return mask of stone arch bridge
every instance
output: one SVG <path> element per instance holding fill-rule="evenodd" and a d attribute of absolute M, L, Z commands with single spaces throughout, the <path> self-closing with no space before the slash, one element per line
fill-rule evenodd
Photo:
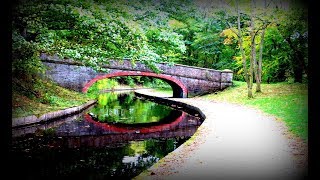
<path fill-rule="evenodd" d="M 184 98 L 206 93 L 218 91 L 232 85 L 233 72 L 229 70 L 222 70 L 224 71 L 176 64 L 171 66 L 165 63 L 160 63 L 156 65 L 161 71 L 161 73 L 155 73 L 142 63 L 136 62 L 134 66 L 130 60 L 115 61 L 111 59 L 109 65 L 103 65 L 104 68 L 108 69 L 108 73 L 97 72 L 90 67 L 84 66 L 81 63 L 67 59 L 62 60 L 55 56 L 50 56 L 42 53 L 40 57 L 44 66 L 47 66 L 46 75 L 61 86 L 77 91 L 85 93 L 92 84 L 98 80 L 120 76 L 145 76 L 157 78 L 164 80 L 172 87 L 173 93 L 173 97 Z"/>

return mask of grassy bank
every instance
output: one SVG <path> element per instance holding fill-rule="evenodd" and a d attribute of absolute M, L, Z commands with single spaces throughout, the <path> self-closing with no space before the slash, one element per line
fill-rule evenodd
<path fill-rule="evenodd" d="M 85 103 L 91 99 L 85 94 L 73 91 L 63 88 L 51 82 L 39 79 L 33 80 L 33 82 L 27 82 L 23 81 L 13 78 L 12 91 L 12 118 L 23 117 L 31 115 L 41 116 L 43 114 L 50 112 L 68 108 L 81 105 Z"/>
<path fill-rule="evenodd" d="M 266 84 L 262 84 L 262 93 L 254 93 L 254 98 L 252 99 L 247 98 L 247 94 L 246 83 L 242 82 L 234 81 L 234 85 L 228 88 L 223 91 L 208 95 L 203 96 L 203 98 L 218 101 L 241 104 L 257 108 L 268 114 L 273 115 L 278 119 L 284 121 L 288 128 L 290 132 L 302 138 L 303 140 L 308 141 L 308 88 L 307 84 L 293 83 L 294 84 L 284 83 Z"/>

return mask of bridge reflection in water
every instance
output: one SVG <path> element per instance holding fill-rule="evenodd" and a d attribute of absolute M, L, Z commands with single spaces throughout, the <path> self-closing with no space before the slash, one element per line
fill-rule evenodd
<path fill-rule="evenodd" d="M 87 114 L 76 115 L 63 119 L 44 124 L 40 124 L 13 129 L 12 132 L 13 137 L 19 139 L 19 138 L 34 136 L 42 137 L 46 136 L 57 137 L 54 144 L 58 146 L 64 145 L 64 146 L 77 148 L 83 146 L 88 146 L 99 147 L 116 143 L 123 142 L 153 138 L 189 137 L 193 135 L 201 123 L 203 121 L 198 118 L 191 116 L 183 111 L 179 113 L 175 114 L 176 118 L 171 122 L 162 124 L 154 125 L 136 126 L 132 127 L 132 126 L 117 125 L 98 122 L 94 120 Z M 51 130 L 53 134 L 49 135 Z"/>
<path fill-rule="evenodd" d="M 21 173 L 25 173 L 28 178 L 35 179 L 47 177 L 66 177 L 68 178 L 81 177 L 85 179 L 100 179 L 113 177 L 130 178 L 134 177 L 166 155 L 178 147 L 193 135 L 203 120 L 197 117 L 192 116 L 185 112 L 178 110 L 174 110 L 154 122 L 148 123 L 129 124 L 98 121 L 91 113 L 96 111 L 93 106 L 81 114 L 79 114 L 44 124 L 39 124 L 25 127 L 15 128 L 12 131 L 12 153 L 14 158 L 11 161 L 15 168 L 21 169 Z"/>

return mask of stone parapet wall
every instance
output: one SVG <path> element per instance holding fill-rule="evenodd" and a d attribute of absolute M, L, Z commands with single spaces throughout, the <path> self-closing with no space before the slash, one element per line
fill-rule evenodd
<path fill-rule="evenodd" d="M 96 77 L 97 74 L 92 68 L 83 66 L 70 65 L 66 64 L 62 64 L 55 62 L 54 63 L 50 62 L 43 62 L 43 63 L 47 68 L 46 72 L 46 76 L 54 81 L 59 85 L 66 88 L 74 90 L 80 92 L 85 84 L 87 82 Z"/>
<path fill-rule="evenodd" d="M 201 68 L 183 65 L 178 64 L 172 65 L 161 63 L 155 65 L 160 69 L 162 74 L 172 75 L 175 76 L 206 80 L 211 81 L 215 81 L 220 82 L 222 74 L 226 74 L 225 75 L 223 79 L 224 82 L 232 82 L 232 71 L 223 71 L 205 68 Z M 134 66 L 130 60 L 117 61 L 111 60 L 109 65 L 103 65 L 103 67 L 110 69 L 132 70 L 149 72 L 153 72 L 143 64 L 139 62 L 134 62 Z"/>
<path fill-rule="evenodd" d="M 120 61 L 110 60 L 108 65 L 103 65 L 104 68 L 108 69 L 108 73 L 103 73 L 97 72 L 90 67 L 83 66 L 80 62 L 76 62 L 71 59 L 66 59 L 62 60 L 55 56 L 49 56 L 45 54 L 41 54 L 40 58 L 42 59 L 44 65 L 48 66 L 46 73 L 47 76 L 62 86 L 71 89 L 78 91 L 81 91 L 87 83 L 98 76 L 110 73 L 130 71 L 137 72 L 154 72 L 145 65 L 139 62 L 132 63 L 130 60 L 122 60 Z M 159 74 L 169 76 L 180 81 L 188 88 L 188 96 L 192 96 L 221 90 L 232 85 L 233 72 L 229 70 L 218 70 L 203 68 L 189 66 L 176 64 L 177 65 L 171 65 L 164 63 L 160 63 L 156 65 L 162 72 Z"/>

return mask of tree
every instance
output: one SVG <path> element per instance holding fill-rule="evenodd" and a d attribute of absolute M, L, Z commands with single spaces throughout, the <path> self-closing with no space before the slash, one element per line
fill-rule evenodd
<path fill-rule="evenodd" d="M 229 29 L 224 30 L 224 34 L 229 38 L 237 38 L 240 51 L 240 56 L 235 58 L 242 61 L 242 71 L 244 79 L 247 83 L 248 93 L 248 97 L 253 97 L 252 92 L 252 88 L 254 80 L 256 84 L 256 92 L 261 92 L 261 85 L 263 72 L 262 71 L 262 63 L 264 55 L 264 44 L 265 34 L 268 27 L 276 23 L 276 22 L 271 19 L 274 19 L 275 10 L 271 8 L 277 7 L 280 2 L 251 0 L 249 5 L 248 1 L 241 1 L 241 3 L 237 0 L 229 3 L 225 1 L 221 1 L 223 5 L 226 16 L 225 21 L 228 25 Z M 234 6 L 235 10 L 233 14 L 232 10 L 227 13 L 227 9 L 232 9 L 232 6 Z M 247 56 L 250 56 L 250 60 L 248 64 L 247 60 Z M 230 32 L 236 35 L 234 37 L 230 36 Z M 259 50 L 259 54 L 257 56 L 257 50 Z"/>
<path fill-rule="evenodd" d="M 248 90 L 252 89 L 252 83 L 256 83 L 256 92 L 261 91 L 261 82 L 265 81 L 270 82 L 284 81 L 294 77 L 296 82 L 301 82 L 305 74 L 308 75 L 307 68 L 308 64 L 307 43 L 307 10 L 289 0 L 274 1 L 270 0 L 247 0 L 243 1 L 235 0 L 221 0 L 214 2 L 207 0 L 196 1 L 186 0 L 172 1 L 168 0 L 162 1 L 119 0 L 97 1 L 49 0 L 45 1 L 33 0 L 29 1 L 19 0 L 13 5 L 12 21 L 13 37 L 22 37 L 24 43 L 34 47 L 35 55 L 44 52 L 50 54 L 57 54 L 62 58 L 71 58 L 92 67 L 98 71 L 103 70 L 100 65 L 107 63 L 112 59 L 120 60 L 127 57 L 135 61 L 140 61 L 156 72 L 156 63 L 163 62 L 176 63 L 216 69 L 230 69 L 234 71 L 234 80 L 243 80 L 247 82 Z M 14 50 L 24 50 L 16 46 Z M 248 92 L 248 96 L 251 97 L 252 92 Z M 286 8 L 285 3 L 291 5 Z"/>
<path fill-rule="evenodd" d="M 278 9 L 279 17 L 277 22 L 277 26 L 281 35 L 289 46 L 290 50 L 289 56 L 291 56 L 290 61 L 290 65 L 293 72 L 294 82 L 302 82 L 304 73 L 308 76 L 308 55 L 307 51 L 308 47 L 308 12 L 306 6 L 302 4 L 291 3 L 289 7 L 283 8 L 279 7 Z"/>
<path fill-rule="evenodd" d="M 254 19 L 255 13 L 255 7 L 254 0 L 251 0 L 251 7 L 250 24 L 250 32 L 251 44 L 250 42 L 251 48 L 250 64 L 249 69 L 249 82 L 248 93 L 248 97 L 251 98 L 253 97 L 252 91 L 253 83 L 253 73 L 257 76 L 256 56 L 256 46 L 255 39 L 256 41 L 255 23 Z"/>
<path fill-rule="evenodd" d="M 261 29 L 262 29 L 260 42 L 259 45 L 259 59 L 256 64 L 255 72 L 256 82 L 256 92 L 261 92 L 262 73 L 262 63 L 264 39 L 266 29 L 269 23 L 267 20 L 262 20 L 262 24 Z M 267 2 L 268 1 L 264 0 L 264 10 L 263 15 L 265 18 L 266 14 Z"/>

